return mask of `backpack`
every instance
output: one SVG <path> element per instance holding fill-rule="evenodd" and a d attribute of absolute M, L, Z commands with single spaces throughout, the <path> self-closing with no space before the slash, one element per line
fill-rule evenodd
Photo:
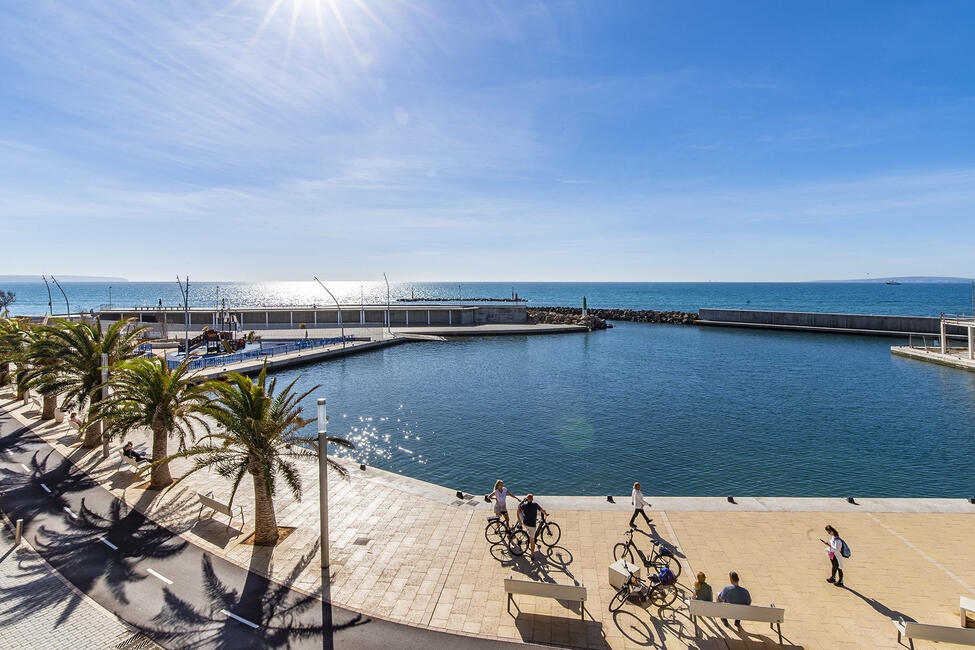
<path fill-rule="evenodd" d="M 658 574 L 658 579 L 660 583 L 665 584 L 672 584 L 676 582 L 677 578 L 673 571 L 667 567 L 661 567 Z"/>
<path fill-rule="evenodd" d="M 841 537 L 840 540 L 842 545 L 841 552 L 841 556 L 844 558 L 849 558 L 851 555 L 851 551 L 849 547 L 845 541 Z"/>

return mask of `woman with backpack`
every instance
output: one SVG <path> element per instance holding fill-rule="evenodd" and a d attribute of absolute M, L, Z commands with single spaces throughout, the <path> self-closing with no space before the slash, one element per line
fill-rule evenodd
<path fill-rule="evenodd" d="M 838 532 L 832 525 L 828 525 L 824 528 L 830 536 L 825 549 L 831 564 L 831 577 L 826 580 L 831 583 L 838 587 L 843 587 L 843 571 L 842 566 L 844 542 L 839 536 Z"/>

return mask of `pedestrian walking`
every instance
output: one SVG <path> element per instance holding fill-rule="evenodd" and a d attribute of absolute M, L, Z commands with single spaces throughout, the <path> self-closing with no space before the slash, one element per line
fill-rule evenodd
<path fill-rule="evenodd" d="M 828 525 L 824 528 L 830 537 L 826 544 L 825 551 L 829 558 L 831 566 L 831 575 L 827 580 L 828 583 L 832 583 L 839 587 L 844 586 L 843 579 L 843 554 L 844 542 L 839 536 L 838 532 L 832 525 Z"/>
<path fill-rule="evenodd" d="M 638 515 L 641 515 L 649 526 L 653 520 L 646 515 L 644 508 L 650 504 L 646 502 L 639 482 L 634 482 L 631 500 L 634 508 L 634 512 L 629 523 L 630 528 L 636 528 L 636 519 Z"/>

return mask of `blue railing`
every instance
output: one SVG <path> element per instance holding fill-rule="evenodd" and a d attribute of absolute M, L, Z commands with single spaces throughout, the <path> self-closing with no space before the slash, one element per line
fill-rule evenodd
<path fill-rule="evenodd" d="M 293 343 L 278 345 L 268 349 L 260 349 L 214 356 L 199 357 L 190 361 L 189 370 L 197 370 L 217 366 L 221 366 L 285 354 L 324 347 L 344 342 L 350 342 L 356 339 L 352 336 L 331 338 L 299 340 Z M 180 360 L 167 360 L 167 365 L 171 371 L 179 365 Z"/>

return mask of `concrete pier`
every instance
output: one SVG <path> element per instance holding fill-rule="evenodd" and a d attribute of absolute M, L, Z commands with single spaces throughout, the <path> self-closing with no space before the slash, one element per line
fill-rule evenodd
<path fill-rule="evenodd" d="M 181 307 L 145 307 L 101 310 L 98 315 L 106 324 L 130 317 L 141 325 L 151 326 L 153 335 L 166 338 L 175 330 L 184 330 L 188 324 L 190 330 L 198 332 L 204 327 L 242 331 L 326 329 L 335 330 L 341 328 L 393 328 L 474 326 L 488 324 L 527 324 L 526 307 L 522 304 L 477 305 L 403 304 L 386 305 L 368 304 L 349 304 L 339 308 L 320 305 L 302 305 L 275 307 L 190 308 L 188 320 Z"/>
<path fill-rule="evenodd" d="M 700 319 L 694 324 L 701 325 L 763 328 L 770 329 L 880 336 L 891 336 L 930 335 L 938 338 L 941 334 L 941 317 L 828 313 L 820 312 L 800 312 L 701 308 L 699 312 Z M 956 325 L 948 325 L 945 333 L 948 338 L 963 338 L 967 336 L 966 328 Z"/>

